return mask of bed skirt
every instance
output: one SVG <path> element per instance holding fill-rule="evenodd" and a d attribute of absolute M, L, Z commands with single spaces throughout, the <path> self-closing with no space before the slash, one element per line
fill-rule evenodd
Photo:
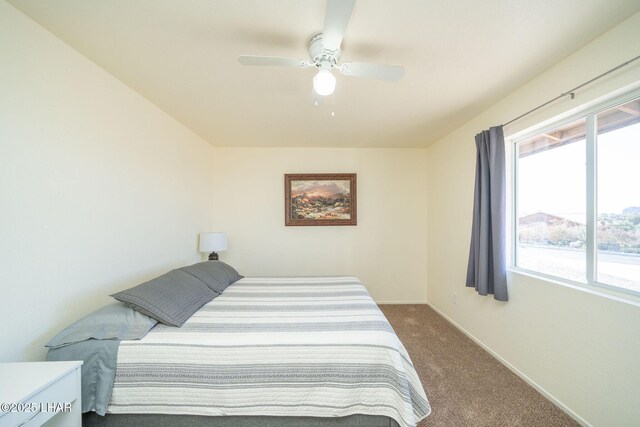
<path fill-rule="evenodd" d="M 205 416 L 183 415 L 147 414 L 108 414 L 100 416 L 93 412 L 83 414 L 83 427 L 400 427 L 396 421 L 388 417 L 358 414 L 342 417 L 290 417 L 268 416 Z"/>

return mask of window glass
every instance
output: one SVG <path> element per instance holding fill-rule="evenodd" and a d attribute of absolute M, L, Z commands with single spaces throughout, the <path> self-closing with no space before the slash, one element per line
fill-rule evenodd
<path fill-rule="evenodd" d="M 596 230 L 597 253 L 596 276 L 598 282 L 640 292 L 640 99 L 638 99 L 597 114 L 597 225 Z"/>
<path fill-rule="evenodd" d="M 518 144 L 517 186 L 517 241 L 516 266 L 523 268 L 575 281 L 586 282 L 586 143 L 585 139 L 586 127 L 586 119 L 577 121 L 537 135 Z"/>

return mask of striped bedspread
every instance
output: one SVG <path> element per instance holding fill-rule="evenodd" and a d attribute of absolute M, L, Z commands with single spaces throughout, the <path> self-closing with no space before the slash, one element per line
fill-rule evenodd
<path fill-rule="evenodd" d="M 391 417 L 402 426 L 414 426 L 431 412 L 421 383 L 406 351 L 386 319 L 361 283 L 355 277 L 309 277 L 305 278 L 245 278 L 231 285 L 223 294 L 201 308 L 180 328 L 158 325 L 139 341 L 122 341 L 119 348 L 115 381 L 108 413 L 149 413 L 221 416 L 226 415 L 257 415 L 339 417 L 358 413 Z"/>

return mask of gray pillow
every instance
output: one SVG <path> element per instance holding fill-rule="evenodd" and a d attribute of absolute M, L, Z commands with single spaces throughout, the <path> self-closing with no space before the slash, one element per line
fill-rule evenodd
<path fill-rule="evenodd" d="M 219 261 L 208 261 L 181 268 L 180 270 L 193 276 L 205 283 L 210 288 L 214 291 L 220 294 L 231 284 L 243 278 L 234 268 L 223 262 Z"/>
<path fill-rule="evenodd" d="M 229 278 L 231 284 L 243 278 L 245 276 L 240 275 L 233 267 L 223 262 L 219 261 L 214 261 L 212 262 L 217 263 L 217 267 L 225 272 Z"/>
<path fill-rule="evenodd" d="M 157 321 L 126 306 L 120 303 L 113 303 L 102 308 L 82 318 L 66 328 L 50 340 L 45 347 L 53 348 L 57 348 L 84 341 L 91 339 L 97 339 L 101 340 L 108 339 L 139 339 L 145 336 L 151 328 L 157 324 Z"/>
<path fill-rule="evenodd" d="M 167 273 L 149 281 L 123 291 L 110 295 L 116 299 L 123 302 L 135 310 L 168 325 L 180 327 L 194 312 L 218 295 L 197 278 L 180 270 L 173 270 Z"/>

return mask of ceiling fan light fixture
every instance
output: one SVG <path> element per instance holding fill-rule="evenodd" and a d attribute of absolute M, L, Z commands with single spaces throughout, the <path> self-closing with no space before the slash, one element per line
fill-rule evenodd
<path fill-rule="evenodd" d="M 324 26 L 322 32 L 314 35 L 309 41 L 309 57 L 311 61 L 296 58 L 252 55 L 241 55 L 238 59 L 242 65 L 255 66 L 273 66 L 299 68 L 315 67 L 318 71 L 313 78 L 313 89 L 317 106 L 318 96 L 327 97 L 335 91 L 336 77 L 331 73 L 334 68 L 344 75 L 356 77 L 364 77 L 378 80 L 395 82 L 401 79 L 405 73 L 404 68 L 399 66 L 375 64 L 360 62 L 345 62 L 337 64 L 341 57 L 341 44 L 355 4 L 356 0 L 327 0 Z"/>
<path fill-rule="evenodd" d="M 313 77 L 313 84 L 314 90 L 318 95 L 325 96 L 331 95 L 335 89 L 336 79 L 333 75 L 329 69 L 322 69 Z"/>

